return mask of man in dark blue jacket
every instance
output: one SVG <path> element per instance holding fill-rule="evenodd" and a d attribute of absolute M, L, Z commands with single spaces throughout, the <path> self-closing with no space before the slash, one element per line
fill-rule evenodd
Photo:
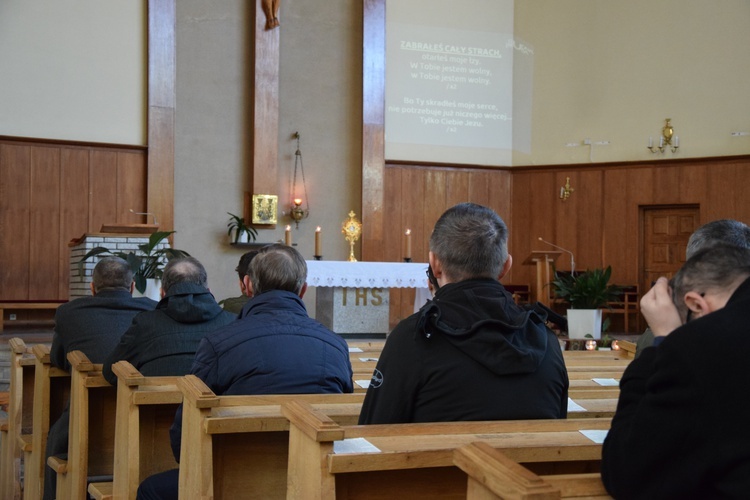
<path fill-rule="evenodd" d="M 199 377 L 217 394 L 292 394 L 315 393 L 353 393 L 352 372 L 347 344 L 344 340 L 308 316 L 302 298 L 306 290 L 307 265 L 299 252 L 289 246 L 275 244 L 263 247 L 251 262 L 248 274 L 254 296 L 244 307 L 238 320 L 204 338 L 199 346 L 191 372 Z M 140 485 L 138 499 L 177 498 L 178 469 L 149 477 Z M 181 408 L 170 431 L 173 450 L 179 462 L 181 430 Z"/>

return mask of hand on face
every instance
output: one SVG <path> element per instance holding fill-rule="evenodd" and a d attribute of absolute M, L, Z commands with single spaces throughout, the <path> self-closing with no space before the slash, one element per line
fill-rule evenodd
<path fill-rule="evenodd" d="M 682 324 L 678 311 L 673 302 L 671 290 L 669 288 L 667 279 L 661 276 L 651 289 L 642 298 L 640 302 L 641 312 L 655 336 L 666 336 Z"/>

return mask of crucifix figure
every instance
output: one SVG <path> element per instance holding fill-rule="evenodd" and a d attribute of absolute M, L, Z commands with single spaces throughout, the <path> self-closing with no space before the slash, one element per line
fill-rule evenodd
<path fill-rule="evenodd" d="M 280 5 L 280 0 L 261 0 L 263 10 L 266 16 L 266 29 L 269 30 L 279 27 L 280 25 L 278 18 L 278 13 Z"/>

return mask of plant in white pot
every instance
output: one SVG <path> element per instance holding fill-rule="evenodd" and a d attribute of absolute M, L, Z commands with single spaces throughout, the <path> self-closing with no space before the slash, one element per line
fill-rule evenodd
<path fill-rule="evenodd" d="M 174 258 L 189 256 L 186 251 L 175 249 L 160 244 L 175 231 L 158 231 L 151 234 L 148 242 L 138 245 L 138 249 L 129 251 L 115 250 L 100 246 L 92 249 L 84 255 L 78 263 L 80 273 L 82 274 L 83 263 L 94 256 L 109 255 L 120 257 L 129 263 L 133 274 L 136 292 L 133 296 L 146 296 L 158 301 L 160 297 L 161 278 L 164 266 L 168 261 Z"/>
<path fill-rule="evenodd" d="M 257 230 L 254 228 L 246 224 L 244 217 L 239 216 L 231 213 L 227 213 L 230 217 L 228 224 L 227 223 L 228 230 L 227 234 L 233 243 L 247 243 L 256 239 L 257 235 Z"/>
<path fill-rule="evenodd" d="M 604 269 L 594 269 L 578 274 L 555 272 L 555 278 L 551 283 L 555 289 L 555 296 L 571 304 L 567 312 L 568 332 L 570 338 L 582 339 L 589 335 L 595 339 L 601 339 L 602 323 L 602 309 L 608 306 L 609 302 L 616 300 L 621 293 L 621 287 L 609 284 L 611 273 L 611 265 Z"/>

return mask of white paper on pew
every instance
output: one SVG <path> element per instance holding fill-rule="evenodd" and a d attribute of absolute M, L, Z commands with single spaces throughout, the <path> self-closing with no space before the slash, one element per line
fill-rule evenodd
<path fill-rule="evenodd" d="M 364 388 L 369 388 L 370 382 L 370 380 L 355 380 L 355 382 L 359 387 Z"/>
<path fill-rule="evenodd" d="M 333 448 L 335 454 L 358 453 L 365 453 L 378 452 L 382 451 L 364 438 L 350 438 L 338 441 L 334 441 Z"/>
<path fill-rule="evenodd" d="M 364 352 L 361 348 L 355 347 L 349 347 L 349 352 Z"/>
<path fill-rule="evenodd" d="M 608 430 L 580 430 L 579 432 L 581 433 L 592 441 L 597 444 L 602 444 L 607 436 Z"/>
<path fill-rule="evenodd" d="M 598 384 L 602 386 L 619 386 L 619 382 L 617 379 L 611 378 L 592 378 L 593 381 Z"/>
<path fill-rule="evenodd" d="M 377 362 L 379 358 L 367 357 L 362 357 L 358 359 L 363 362 Z"/>
<path fill-rule="evenodd" d="M 570 398 L 568 398 L 568 406 L 567 411 L 570 412 L 583 412 L 587 411 L 586 409 L 578 404 Z"/>

